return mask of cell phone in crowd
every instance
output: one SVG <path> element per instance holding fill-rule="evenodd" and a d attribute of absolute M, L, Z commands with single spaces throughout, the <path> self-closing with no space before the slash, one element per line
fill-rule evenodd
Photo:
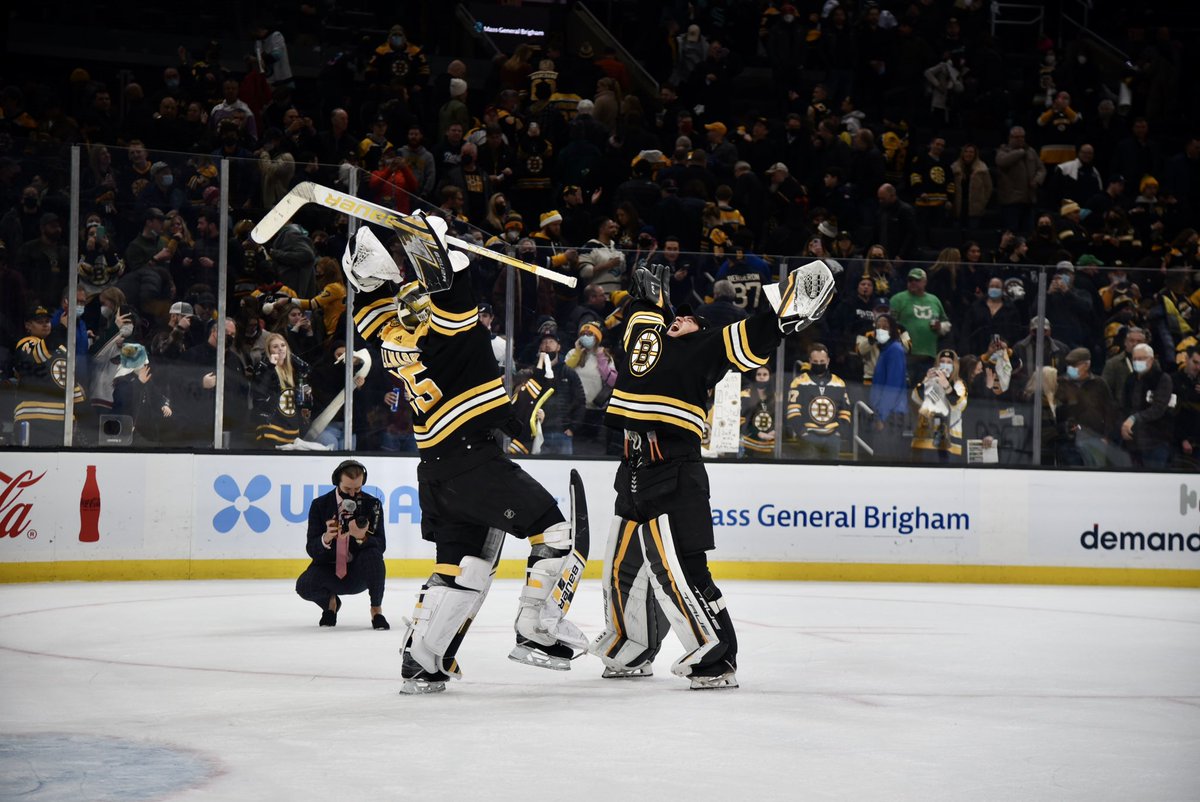
<path fill-rule="evenodd" d="M 399 387 L 393 387 L 392 391 L 395 397 L 395 398 L 390 407 L 390 411 L 394 413 L 398 411 L 399 404 L 400 400 L 401 388 Z"/>

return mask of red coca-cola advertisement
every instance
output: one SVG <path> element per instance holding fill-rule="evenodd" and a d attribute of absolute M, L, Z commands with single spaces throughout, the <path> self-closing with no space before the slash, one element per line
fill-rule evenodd
<path fill-rule="evenodd" d="M 96 474 L 96 465 L 88 465 L 86 471 L 86 477 L 80 497 L 80 521 L 79 542 L 95 542 L 99 540 L 100 536 L 98 525 L 101 509 L 101 496 Z"/>
<path fill-rule="evenodd" d="M 23 534 L 29 536 L 32 504 L 22 498 L 24 491 L 36 484 L 45 475 L 44 471 L 35 476 L 32 471 L 27 470 L 10 476 L 0 470 L 0 537 L 16 537 Z"/>

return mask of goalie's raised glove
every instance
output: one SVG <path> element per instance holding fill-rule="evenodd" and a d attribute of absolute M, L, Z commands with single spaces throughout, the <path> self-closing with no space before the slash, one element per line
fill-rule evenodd
<path fill-rule="evenodd" d="M 779 328 L 785 335 L 794 334 L 804 330 L 820 319 L 832 301 L 835 288 L 833 274 L 822 261 L 812 261 L 799 268 L 792 270 L 784 280 L 764 288 L 764 294 L 777 315 Z"/>
<path fill-rule="evenodd" d="M 667 265 L 652 265 L 636 267 L 632 277 L 630 293 L 633 298 L 644 300 L 654 305 L 667 310 L 671 309 L 668 296 L 670 269 Z"/>

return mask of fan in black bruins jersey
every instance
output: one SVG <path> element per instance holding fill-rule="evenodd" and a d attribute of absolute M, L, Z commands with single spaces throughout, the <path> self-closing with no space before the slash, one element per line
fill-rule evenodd
<path fill-rule="evenodd" d="M 586 562 L 586 509 L 577 472 L 572 472 L 572 521 L 568 523 L 550 493 L 504 454 L 492 435 L 492 428 L 508 429 L 515 413 L 493 354 L 488 332 L 478 324 L 478 306 L 467 277 L 455 281 L 449 269 L 429 275 L 441 265 L 466 268 L 445 252 L 417 254 L 431 261 L 413 267 L 423 280 L 449 287 L 430 295 L 420 281 L 407 282 L 393 295 L 391 285 L 376 276 L 399 273 L 394 263 L 379 268 L 366 263 L 391 258 L 369 229 L 359 229 L 342 263 L 352 283 L 366 293 L 354 321 L 363 338 L 378 340 L 384 368 L 402 383 L 412 411 L 414 431 L 421 457 L 418 473 L 423 538 L 436 543 L 436 566 L 419 596 L 402 652 L 403 693 L 429 693 L 444 690 L 447 679 L 461 676 L 455 654 L 487 594 L 498 563 L 505 532 L 528 540 L 532 547 L 515 626 L 517 643 L 509 658 L 540 667 L 566 671 L 577 649 L 586 649 L 587 639 L 565 616 Z"/>
<path fill-rule="evenodd" d="M 708 478 L 699 454 L 709 392 L 729 370 L 748 371 L 765 365 L 783 335 L 801 331 L 823 315 L 833 295 L 833 277 L 821 261 L 794 270 L 785 281 L 763 288 L 769 305 L 753 317 L 716 329 L 685 306 L 673 315 L 664 292 L 670 279 L 664 267 L 638 268 L 633 275 L 634 301 L 629 310 L 623 342 L 626 354 L 606 412 L 606 425 L 624 430 L 625 452 L 617 471 L 615 514 L 605 552 L 603 575 L 606 630 L 589 649 L 605 663 L 605 678 L 648 676 L 669 624 L 687 651 L 672 665 L 672 673 L 690 679 L 692 689 L 736 688 L 737 641 L 725 601 L 709 573 L 706 552 L 714 548 Z"/>

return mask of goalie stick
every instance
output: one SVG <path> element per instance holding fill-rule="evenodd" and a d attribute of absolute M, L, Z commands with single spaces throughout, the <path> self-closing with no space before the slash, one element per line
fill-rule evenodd
<path fill-rule="evenodd" d="M 427 226 L 413 222 L 405 215 L 390 209 L 312 182 L 302 182 L 295 187 L 270 210 L 263 217 L 251 232 L 252 239 L 259 244 L 266 244 L 305 205 L 315 203 L 359 219 L 389 228 L 402 237 L 419 239 L 429 245 L 439 245 L 433 239 Z M 445 245 L 532 273 L 542 278 L 572 287 L 576 287 L 576 278 L 499 253 L 453 236 L 445 236 Z"/>

